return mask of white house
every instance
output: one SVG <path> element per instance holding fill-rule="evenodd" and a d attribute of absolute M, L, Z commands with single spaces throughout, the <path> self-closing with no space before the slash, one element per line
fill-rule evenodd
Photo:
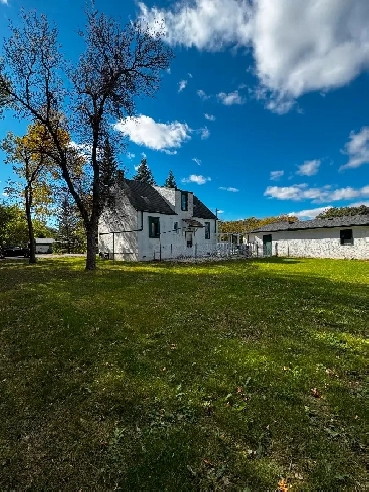
<path fill-rule="evenodd" d="M 281 222 L 267 225 L 251 231 L 249 235 L 249 241 L 253 247 L 254 253 L 266 256 L 282 256 L 351 259 L 369 259 L 369 215 L 357 215 L 357 216 L 290 222 Z"/>
<path fill-rule="evenodd" d="M 98 232 L 98 242 L 99 252 L 117 260 L 146 261 L 176 258 L 180 256 L 201 256 L 211 252 L 216 248 L 217 240 L 217 218 L 193 193 L 177 189 L 154 186 L 135 180 L 124 179 L 123 172 L 119 172 L 117 184 L 115 190 L 115 208 L 107 208 L 100 217 Z"/>

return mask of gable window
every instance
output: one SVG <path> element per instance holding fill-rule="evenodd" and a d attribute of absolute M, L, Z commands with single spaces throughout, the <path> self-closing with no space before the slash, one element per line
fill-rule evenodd
<path fill-rule="evenodd" d="M 152 238 L 159 238 L 160 236 L 160 218 L 158 217 L 148 217 L 149 221 L 149 237 Z"/>
<path fill-rule="evenodd" d="M 175 233 L 178 233 L 178 229 L 179 231 L 178 226 L 178 222 L 174 222 L 174 227 L 173 228 Z"/>
<path fill-rule="evenodd" d="M 183 211 L 187 211 L 188 209 L 188 193 L 186 192 L 181 192 L 181 210 Z"/>
<path fill-rule="evenodd" d="M 345 229 L 340 231 L 340 241 L 341 245 L 353 245 L 354 242 L 353 237 L 352 229 Z"/>
<path fill-rule="evenodd" d="M 210 222 L 205 222 L 205 239 L 210 239 Z"/>

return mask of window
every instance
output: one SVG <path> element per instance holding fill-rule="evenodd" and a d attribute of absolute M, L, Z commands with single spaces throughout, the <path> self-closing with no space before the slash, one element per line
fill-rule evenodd
<path fill-rule="evenodd" d="M 205 239 L 210 239 L 210 222 L 205 222 Z"/>
<path fill-rule="evenodd" d="M 178 228 L 178 222 L 174 222 L 174 226 L 173 229 L 174 227 L 174 232 L 177 233 L 178 233 L 179 229 Z"/>
<path fill-rule="evenodd" d="M 159 238 L 160 236 L 160 218 L 156 217 L 148 217 L 149 221 L 149 237 L 152 238 Z"/>
<path fill-rule="evenodd" d="M 340 241 L 341 245 L 353 245 L 353 236 L 352 229 L 345 229 L 340 231 Z"/>
<path fill-rule="evenodd" d="M 182 192 L 181 195 L 181 210 L 183 211 L 187 211 L 188 209 L 188 193 L 186 192 Z"/>

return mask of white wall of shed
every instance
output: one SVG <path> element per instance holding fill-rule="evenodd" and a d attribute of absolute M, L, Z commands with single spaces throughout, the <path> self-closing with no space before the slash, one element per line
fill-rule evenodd
<path fill-rule="evenodd" d="M 272 251 L 275 256 L 277 246 L 278 256 L 304 257 L 321 258 L 350 259 L 369 259 L 369 226 L 353 226 L 347 227 L 323 228 L 300 230 L 269 232 L 250 234 L 250 242 L 255 242 L 259 247 L 261 252 L 263 247 L 263 236 L 272 234 Z M 340 238 L 340 230 L 352 229 L 353 233 L 353 245 L 341 245 Z"/>

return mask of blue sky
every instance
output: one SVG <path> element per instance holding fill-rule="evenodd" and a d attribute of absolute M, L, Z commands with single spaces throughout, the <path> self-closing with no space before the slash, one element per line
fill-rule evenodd
<path fill-rule="evenodd" d="M 296 212 L 300 218 L 314 217 L 322 208 L 364 203 L 369 205 L 369 28 L 369 2 L 365 0 L 258 0 L 154 0 L 133 1 L 95 0 L 96 7 L 126 22 L 139 16 L 151 25 L 158 17 L 164 21 L 166 40 L 174 49 L 175 57 L 168 72 L 163 73 L 161 88 L 154 99 L 137 100 L 137 119 L 117 122 L 116 128 L 128 142 L 127 153 L 119 156 L 119 162 L 129 168 L 131 176 L 144 153 L 159 185 L 163 183 L 169 170 L 173 170 L 179 186 L 192 191 L 212 209 L 219 208 L 225 220 Z M 35 9 L 57 23 L 64 52 L 69 59 L 77 59 L 81 45 L 76 32 L 84 23 L 85 0 L 0 0 L 0 31 L 6 37 L 8 18 L 17 24 L 20 8 Z M 14 120 L 10 112 L 0 122 L 0 139 L 10 130 L 21 135 L 29 122 Z M 0 153 L 0 196 L 7 179 L 11 176 L 11 168 L 3 163 L 4 155 Z"/>

